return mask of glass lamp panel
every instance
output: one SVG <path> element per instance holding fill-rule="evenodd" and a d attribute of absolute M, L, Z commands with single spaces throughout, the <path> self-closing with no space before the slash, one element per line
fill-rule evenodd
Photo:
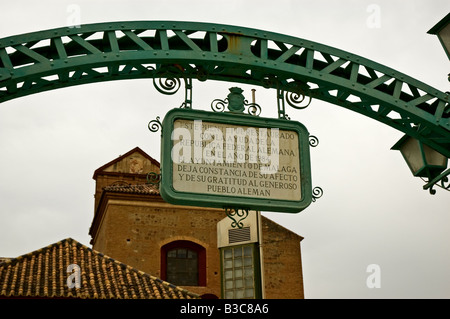
<path fill-rule="evenodd" d="M 439 32 L 438 36 L 443 46 L 446 51 L 447 54 L 450 58 L 450 24 L 448 24 L 440 31 Z"/>
<path fill-rule="evenodd" d="M 442 167 L 442 169 L 445 169 L 447 165 L 447 158 L 438 152 L 424 144 L 422 144 L 423 149 L 425 156 L 427 164 L 430 165 L 435 166 Z"/>
<path fill-rule="evenodd" d="M 425 164 L 423 158 L 419 142 L 418 140 L 412 138 L 408 138 L 403 144 L 400 148 L 400 150 L 412 172 L 414 176 L 423 168 Z"/>

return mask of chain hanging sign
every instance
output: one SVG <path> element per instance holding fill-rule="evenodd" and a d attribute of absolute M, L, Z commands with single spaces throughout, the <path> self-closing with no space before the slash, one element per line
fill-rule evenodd
<path fill-rule="evenodd" d="M 306 128 L 299 122 L 259 117 L 237 112 L 227 112 L 219 113 L 188 109 L 173 109 L 167 113 L 162 124 L 163 128 L 161 148 L 161 178 L 160 193 L 164 200 L 173 204 L 221 208 L 236 207 L 256 210 L 297 213 L 308 207 L 312 200 L 311 174 L 309 148 L 309 134 Z"/>

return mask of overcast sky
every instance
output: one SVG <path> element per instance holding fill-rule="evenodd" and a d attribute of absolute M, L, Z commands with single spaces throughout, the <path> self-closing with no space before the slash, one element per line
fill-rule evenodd
<path fill-rule="evenodd" d="M 302 122 L 321 143 L 311 150 L 313 185 L 323 187 L 323 197 L 299 214 L 262 213 L 276 222 L 304 237 L 301 245 L 306 298 L 450 298 L 450 193 L 439 188 L 434 196 L 423 190 L 423 181 L 413 177 L 400 154 L 389 149 L 404 134 L 386 125 L 340 107 L 314 99 L 306 110 L 286 110 L 292 119 Z M 170 96 L 161 95 L 154 89 L 150 80 L 128 80 L 66 88 L 20 98 L 0 104 L 0 256 L 16 257 L 68 237 L 90 246 L 88 232 L 93 216 L 94 170 L 137 146 L 156 159 L 160 159 L 159 133 L 150 133 L 146 123 L 183 103 L 183 92 Z M 23 33 L 65 26 L 74 22 L 74 12 L 78 12 L 82 24 L 113 21 L 146 20 L 196 21 L 236 25 L 287 34 L 339 48 L 391 67 L 445 92 L 449 90 L 447 78 L 449 62 L 437 38 L 426 32 L 450 11 L 450 4 L 447 0 L 387 1 L 341 1 L 323 0 L 167 1 L 28 1 L 0 1 L 0 38 Z M 194 82 L 193 107 L 208 110 L 212 99 L 226 97 L 229 88 L 237 83 Z M 256 99 L 263 109 L 262 116 L 276 117 L 276 96 L 274 91 L 256 87 Z M 374 264 L 379 266 L 381 284 L 379 288 L 369 288 L 365 282 L 370 275 L 366 268 Z M 250 100 L 252 86 L 238 85 L 244 89 L 244 94 Z"/>

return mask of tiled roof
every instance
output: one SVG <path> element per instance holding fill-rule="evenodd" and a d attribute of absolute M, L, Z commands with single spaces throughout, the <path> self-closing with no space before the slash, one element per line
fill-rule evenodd
<path fill-rule="evenodd" d="M 35 251 L 0 263 L 0 298 L 9 297 L 36 297 L 59 298 L 87 298 L 110 299 L 197 299 L 199 296 L 186 290 L 168 283 L 134 268 L 119 262 L 85 246 L 75 240 L 68 238 Z M 67 268 L 72 264 L 79 266 L 80 282 L 80 287 L 69 288 L 68 283 L 76 282 L 71 279 L 75 273 L 73 269 Z"/>
<path fill-rule="evenodd" d="M 146 195 L 144 194 L 151 195 L 159 195 L 159 189 L 157 185 L 151 184 L 141 184 L 137 185 L 113 185 L 104 187 L 103 190 L 109 192 L 122 193 L 141 194 Z"/>

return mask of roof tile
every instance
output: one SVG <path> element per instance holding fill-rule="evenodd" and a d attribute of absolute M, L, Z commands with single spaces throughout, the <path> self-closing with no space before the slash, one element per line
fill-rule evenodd
<path fill-rule="evenodd" d="M 147 195 L 159 195 L 159 189 L 157 185 L 151 184 L 139 184 L 135 185 L 112 185 L 104 187 L 103 190 L 107 192 L 122 193 L 138 194 Z"/>
<path fill-rule="evenodd" d="M 10 259 L 0 263 L 0 297 L 38 297 L 116 299 L 196 299 L 200 296 L 175 286 L 113 259 L 89 248 L 72 239 L 68 238 L 25 255 Z M 67 268 L 73 264 L 80 266 L 80 287 L 69 288 L 68 279 L 73 272 Z"/>

